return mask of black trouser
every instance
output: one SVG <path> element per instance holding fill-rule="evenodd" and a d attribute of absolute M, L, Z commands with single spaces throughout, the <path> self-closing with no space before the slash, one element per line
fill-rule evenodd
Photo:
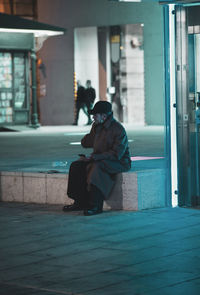
<path fill-rule="evenodd" d="M 78 124 L 79 114 L 80 110 L 82 109 L 85 114 L 88 118 L 88 122 L 90 119 L 90 114 L 89 116 L 87 108 L 86 103 L 78 102 L 76 102 L 76 111 L 74 123 L 77 124 Z"/>
<path fill-rule="evenodd" d="M 103 205 L 103 195 L 99 189 L 94 185 L 90 185 L 90 191 L 88 191 L 87 186 L 87 173 L 86 169 L 89 162 L 85 161 L 75 161 L 70 165 L 68 183 L 68 188 L 67 193 L 69 198 L 73 199 L 76 202 L 82 207 L 84 208 L 97 207 L 102 207 Z"/>
<path fill-rule="evenodd" d="M 92 103 L 88 102 L 86 104 L 87 108 L 88 118 L 88 123 L 92 124 L 90 123 L 92 123 L 91 115 L 90 117 L 89 111 L 92 109 L 93 105 Z"/>

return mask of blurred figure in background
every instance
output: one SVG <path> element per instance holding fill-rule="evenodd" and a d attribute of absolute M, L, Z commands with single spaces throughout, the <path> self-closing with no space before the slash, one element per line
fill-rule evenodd
<path fill-rule="evenodd" d="M 78 125 L 79 113 L 82 108 L 83 111 L 86 115 L 88 118 L 88 114 L 86 102 L 85 88 L 81 85 L 81 81 L 79 79 L 77 82 L 77 98 L 75 104 L 75 119 L 73 125 Z"/>
<path fill-rule="evenodd" d="M 90 125 L 92 122 L 91 118 L 89 113 L 92 108 L 96 97 L 96 93 L 94 88 L 91 85 L 91 80 L 87 80 L 86 83 L 85 95 L 86 99 L 86 103 L 88 115 L 88 120 L 87 125 Z"/>

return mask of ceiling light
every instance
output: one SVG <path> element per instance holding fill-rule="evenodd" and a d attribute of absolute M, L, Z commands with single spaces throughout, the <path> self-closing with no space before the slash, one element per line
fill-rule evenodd
<path fill-rule="evenodd" d="M 0 32 L 13 33 L 31 33 L 35 35 L 35 37 L 48 36 L 52 36 L 61 35 L 65 33 L 61 31 L 59 33 L 59 31 L 43 30 L 26 29 L 20 29 L 4 28 L 0 28 Z"/>

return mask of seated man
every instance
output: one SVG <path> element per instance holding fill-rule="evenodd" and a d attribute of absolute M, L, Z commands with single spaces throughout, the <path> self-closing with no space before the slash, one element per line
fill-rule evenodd
<path fill-rule="evenodd" d="M 80 159 L 72 163 L 69 171 L 68 190 L 67 192 L 68 196 L 74 200 L 74 204 L 65 206 L 63 207 L 63 211 L 67 211 L 84 210 L 84 215 L 90 216 L 91 215 L 102 213 L 103 207 L 103 200 L 107 200 L 115 182 L 116 174 L 127 171 L 131 168 L 131 163 L 126 132 L 123 126 L 113 118 L 112 105 L 106 101 L 98 101 L 90 112 L 93 116 L 94 122 L 90 131 L 90 133 L 85 135 L 82 140 L 81 143 L 84 148 L 93 148 L 93 151 L 89 157 L 80 154 Z"/>

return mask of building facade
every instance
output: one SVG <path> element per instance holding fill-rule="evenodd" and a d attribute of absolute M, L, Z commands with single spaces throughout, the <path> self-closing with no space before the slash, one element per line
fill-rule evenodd
<path fill-rule="evenodd" d="M 63 34 L 65 30 L 60 28 L 50 26 L 46 24 L 39 23 L 34 20 L 36 17 L 36 1 L 14 1 L 0 1 L 0 85 L 0 126 L 11 125 L 30 125 L 34 127 L 39 127 L 38 116 L 40 116 L 39 100 L 40 96 L 40 83 L 39 74 L 39 69 L 42 69 L 42 64 L 35 53 L 41 48 L 44 41 L 50 36 Z M 24 16 L 22 18 L 18 16 Z"/>
<path fill-rule="evenodd" d="M 102 99 L 110 100 L 114 105 L 115 113 L 122 122 L 145 125 L 164 125 L 164 81 L 163 14 L 162 7 L 157 2 L 133 3 L 112 2 L 107 0 L 60 0 L 52 1 L 50 6 L 48 0 L 38 0 L 38 20 L 44 22 L 67 28 L 67 34 L 63 37 L 58 37 L 53 40 L 47 40 L 39 54 L 44 63 L 46 70 L 46 78 L 44 82 L 47 94 L 40 99 L 41 115 L 41 125 L 63 125 L 72 124 L 74 113 L 74 74 L 84 85 L 86 80 L 90 79 L 97 92 L 97 100 Z M 120 57 L 118 62 L 113 62 L 111 54 L 120 47 Z"/>

